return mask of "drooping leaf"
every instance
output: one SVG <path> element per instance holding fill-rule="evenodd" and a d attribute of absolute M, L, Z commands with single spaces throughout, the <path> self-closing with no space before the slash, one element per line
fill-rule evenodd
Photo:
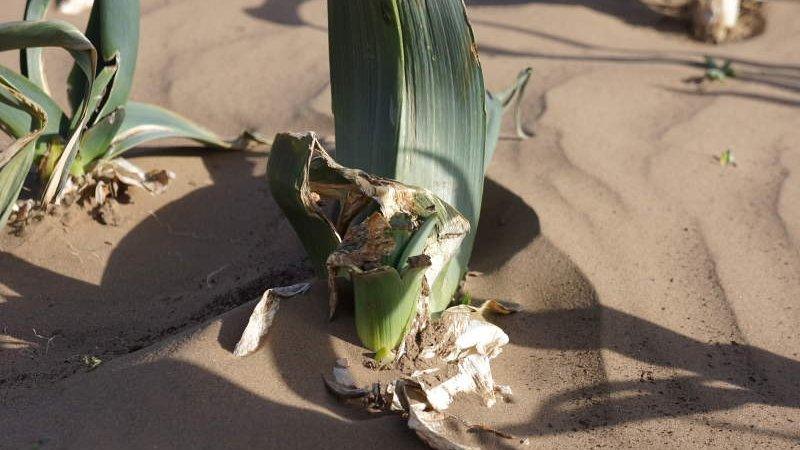
<path fill-rule="evenodd" d="M 36 104 L 46 113 L 48 119 L 42 137 L 56 137 L 60 134 L 65 135 L 68 131 L 69 123 L 66 116 L 59 106 L 43 91 L 31 81 L 6 67 L 0 65 L 0 79 Z M 32 126 L 36 119 L 32 117 L 30 113 L 21 108 L 17 101 L 8 91 L 0 90 L 0 124 L 9 135 L 18 138 L 30 132 Z"/>
<path fill-rule="evenodd" d="M 3 79 L 0 79 L 0 91 L 4 91 L 17 101 L 20 108 L 32 115 L 31 128 L 28 133 L 18 138 L 12 145 L 0 152 L 0 226 L 4 225 L 18 197 L 34 157 L 36 140 L 46 127 L 47 117 L 43 109 L 20 91 Z"/>
<path fill-rule="evenodd" d="M 44 70 L 43 55 L 42 48 L 35 48 L 25 48 L 20 51 L 20 66 L 22 74 L 49 95 L 50 91 Z M 43 19 L 50 4 L 51 0 L 28 0 L 24 16 L 24 21 L 37 21 Z"/>
<path fill-rule="evenodd" d="M 167 138 L 185 138 L 209 145 L 222 148 L 234 148 L 234 144 L 222 139 L 213 132 L 181 116 L 158 106 L 135 102 L 127 102 L 125 118 L 105 157 L 109 159 L 116 157 L 128 150 L 149 141 Z"/>
<path fill-rule="evenodd" d="M 76 28 L 71 24 L 58 20 L 29 22 L 25 21 L 17 21 L 0 24 L 0 51 L 17 50 L 25 48 L 60 47 L 68 51 L 73 57 L 83 72 L 93 77 L 96 69 L 96 52 L 90 41 Z"/>

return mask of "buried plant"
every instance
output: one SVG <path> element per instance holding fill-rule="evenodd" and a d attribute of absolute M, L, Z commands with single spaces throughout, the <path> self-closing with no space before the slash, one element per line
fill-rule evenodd
<path fill-rule="evenodd" d="M 51 0 L 28 0 L 24 21 L 0 24 L 0 51 L 20 49 L 21 75 L 0 65 L 0 127 L 17 141 L 0 153 L 0 225 L 4 224 L 11 213 L 29 172 L 33 170 L 42 184 L 42 204 L 57 203 L 73 180 L 98 178 L 110 182 L 95 188 L 99 200 L 116 195 L 115 186 L 132 184 L 149 189 L 163 184 L 165 174 L 147 174 L 118 159 L 126 150 L 155 139 L 177 137 L 188 138 L 214 147 L 227 148 L 246 145 L 244 140 L 224 141 L 212 132 L 176 114 L 156 106 L 128 101 L 132 85 L 138 52 L 140 7 L 138 0 L 97 0 L 94 4 L 85 35 L 68 22 L 43 20 Z M 67 81 L 71 116 L 64 112 L 51 97 L 43 65 L 42 47 L 60 47 L 72 54 L 75 64 Z"/>
<path fill-rule="evenodd" d="M 274 141 L 267 174 L 273 195 L 299 235 L 319 275 L 327 277 L 330 293 L 330 316 L 334 314 L 339 301 L 339 284 L 343 282 L 351 286 L 355 303 L 356 325 L 359 338 L 366 347 L 375 352 L 377 361 L 390 362 L 408 330 L 422 328 L 430 312 L 430 297 L 440 289 L 446 268 L 451 264 L 470 228 L 469 222 L 460 213 L 427 190 L 408 186 L 392 180 L 372 176 L 359 170 L 342 167 L 327 154 L 313 134 L 299 135 L 279 134 Z M 332 208 L 337 210 L 334 218 L 325 211 Z"/>
<path fill-rule="evenodd" d="M 477 49 L 462 0 L 353 0 L 345 2 L 329 1 L 329 36 L 332 90 L 339 165 L 324 151 L 314 135 L 278 135 L 272 149 L 267 172 L 271 191 L 300 238 L 316 270 L 317 275 L 328 279 L 332 317 L 341 292 L 352 293 L 359 337 L 381 363 L 391 362 L 401 353 L 405 335 L 424 329 L 429 317 L 441 314 L 451 303 L 466 272 L 478 222 L 485 174 L 499 137 L 502 113 L 516 97 L 517 134 L 526 137 L 521 127 L 519 102 L 530 75 L 530 68 L 521 72 L 514 86 L 499 94 L 486 92 Z"/>
<path fill-rule="evenodd" d="M 359 398 L 373 409 L 404 411 L 412 429 L 434 448 L 468 448 L 446 435 L 452 417 L 444 413 L 458 393 L 477 393 L 487 407 L 510 395 L 510 387 L 494 384 L 489 362 L 501 352 L 509 337 L 498 327 L 484 320 L 484 313 L 508 314 L 514 311 L 494 301 L 477 308 L 467 305 L 450 306 L 467 270 L 482 201 L 484 177 L 499 137 L 502 112 L 516 100 L 517 134 L 523 138 L 519 101 L 531 72 L 525 69 L 511 88 L 497 95 L 486 91 L 473 35 L 462 0 L 352 0 L 328 2 L 330 56 L 337 163 L 323 148 L 314 134 L 278 134 L 273 143 L 266 172 L 272 195 L 298 235 L 318 276 L 327 280 L 331 318 L 342 301 L 354 302 L 356 331 L 363 345 L 372 351 L 378 366 L 395 365 L 405 376 L 383 387 L 376 382 L 371 389 L 358 388 L 347 371 L 347 361 L 338 361 L 331 377 L 323 377 L 329 390 L 343 399 Z M 256 307 L 235 353 L 241 357 L 254 351 L 272 322 L 283 293 L 302 292 L 307 284 L 268 291 Z"/>
<path fill-rule="evenodd" d="M 336 158 L 345 166 L 361 169 L 371 174 L 427 189 L 466 217 L 472 227 L 453 258 L 447 264 L 431 289 L 429 311 L 434 314 L 443 311 L 450 303 L 467 268 L 475 238 L 483 193 L 484 177 L 499 138 L 502 113 L 516 97 L 516 132 L 521 139 L 527 136 L 521 126 L 520 101 L 531 73 L 530 68 L 521 72 L 515 84 L 504 92 L 493 94 L 486 90 L 474 36 L 462 0 L 423 1 L 415 0 L 356 0 L 346 2 L 328 1 L 331 80 L 336 137 Z"/>
<path fill-rule="evenodd" d="M 316 270 L 317 275 L 328 279 L 332 317 L 341 292 L 352 293 L 359 337 L 383 365 L 402 353 L 404 336 L 423 330 L 430 316 L 437 316 L 450 305 L 466 272 L 478 222 L 485 174 L 499 137 L 502 113 L 516 97 L 517 134 L 526 137 L 520 123 L 519 102 L 531 73 L 529 68 L 521 72 L 514 86 L 499 94 L 486 92 L 475 43 L 462 0 L 353 0 L 345 2 L 329 1 L 331 77 L 339 165 L 325 151 L 313 135 L 278 135 L 272 147 L 267 173 L 272 194 L 298 234 Z"/>

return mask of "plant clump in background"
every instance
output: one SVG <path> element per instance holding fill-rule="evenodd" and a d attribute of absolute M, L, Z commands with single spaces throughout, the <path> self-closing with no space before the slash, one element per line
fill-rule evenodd
<path fill-rule="evenodd" d="M 59 203 L 65 195 L 78 190 L 82 193 L 92 190 L 91 205 L 95 212 L 124 190 L 121 186 L 137 186 L 152 192 L 162 191 L 170 177 L 165 172 L 145 174 L 120 158 L 124 152 L 143 143 L 162 138 L 188 138 L 219 149 L 245 147 L 254 137 L 246 133 L 241 140 L 225 141 L 209 130 L 158 106 L 129 101 L 138 53 L 140 6 L 138 0 L 98 0 L 94 3 L 85 35 L 68 22 L 43 19 L 51 0 L 28 0 L 24 20 L 0 24 L 0 51 L 20 49 L 21 75 L 0 65 L 0 127 L 17 141 L 0 153 L 0 226 L 14 213 L 14 221 L 24 221 L 30 215 L 22 215 L 17 200 L 30 171 L 39 183 L 35 190 L 41 191 L 39 204 L 46 206 Z M 71 113 L 64 112 L 51 96 L 42 56 L 42 47 L 59 47 L 71 53 L 75 63 L 67 81 Z M 133 176 L 119 176 L 123 172 Z"/>

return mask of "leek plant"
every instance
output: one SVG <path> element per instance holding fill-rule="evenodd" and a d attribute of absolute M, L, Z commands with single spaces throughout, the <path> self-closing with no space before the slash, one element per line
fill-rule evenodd
<path fill-rule="evenodd" d="M 431 290 L 460 247 L 470 228 L 469 221 L 456 210 L 429 191 L 341 166 L 330 157 L 313 134 L 300 135 L 280 134 L 274 140 L 267 172 L 271 191 L 303 243 L 318 274 L 328 279 L 330 291 L 330 315 L 334 315 L 338 302 L 337 281 L 344 279 L 351 286 L 354 294 L 357 332 L 364 345 L 375 352 L 378 360 L 388 360 L 409 329 L 422 326 L 417 317 L 428 318 Z"/>
<path fill-rule="evenodd" d="M 532 71 L 524 69 L 512 87 L 496 95 L 486 91 L 474 36 L 462 0 L 328 0 L 331 83 L 335 123 L 337 164 L 319 148 L 313 136 L 278 135 L 269 160 L 268 176 L 273 195 L 295 229 L 319 275 L 328 278 L 333 313 L 341 291 L 353 291 L 357 332 L 364 345 L 376 352 L 376 359 L 387 361 L 409 333 L 422 327 L 450 304 L 467 269 L 479 217 L 485 174 L 499 137 L 502 112 L 516 100 L 517 134 L 525 138 L 520 119 L 520 99 Z"/>
<path fill-rule="evenodd" d="M 530 68 L 522 71 L 513 87 L 499 94 L 491 94 L 485 88 L 476 42 L 462 0 L 355 0 L 344 2 L 330 0 L 328 4 L 331 78 L 338 160 L 344 165 L 361 169 L 379 176 L 426 188 L 464 214 L 473 228 L 432 294 L 432 312 L 440 312 L 449 304 L 462 277 L 466 272 L 477 228 L 483 192 L 484 177 L 498 140 L 503 110 L 516 98 L 518 135 L 523 136 L 518 105 L 530 75 Z"/>
<path fill-rule="evenodd" d="M 89 171 L 101 160 L 112 160 L 135 146 L 158 138 L 181 137 L 191 139 L 214 147 L 229 148 L 242 143 L 224 141 L 212 132 L 178 115 L 157 106 L 129 101 L 138 51 L 140 8 L 139 0 L 98 0 L 94 3 L 85 35 L 70 23 L 43 19 L 51 0 L 28 0 L 23 21 L 0 24 L 0 51 L 21 50 L 21 75 L 0 65 L 0 127 L 17 141 L 0 153 L 0 227 L 5 223 L 14 206 L 29 172 L 33 169 L 43 184 L 42 203 L 56 203 L 71 176 L 79 176 Z M 51 98 L 42 58 L 42 47 L 60 47 L 72 54 L 75 63 L 67 81 L 71 115 L 66 112 Z"/>

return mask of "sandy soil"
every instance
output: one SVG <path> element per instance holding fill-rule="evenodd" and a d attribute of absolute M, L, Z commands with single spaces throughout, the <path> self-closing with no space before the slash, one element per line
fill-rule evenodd
<path fill-rule="evenodd" d="M 478 298 L 500 297 L 522 303 L 522 313 L 497 320 L 512 338 L 508 350 L 495 361 L 495 378 L 514 387 L 518 401 L 464 414 L 530 439 L 532 446 L 683 447 L 793 447 L 800 443 L 800 180 L 800 45 L 800 3 L 770 1 L 767 32 L 755 40 L 714 48 L 688 40 L 681 29 L 634 2 L 481 0 L 469 2 L 489 87 L 500 88 L 527 64 L 536 70 L 523 108 L 533 140 L 502 139 L 490 171 L 473 268 L 486 274 L 469 280 L 467 289 Z M 304 448 L 317 447 L 410 448 L 422 446 L 395 416 L 366 416 L 332 400 L 319 379 L 338 356 L 362 359 L 348 314 L 327 323 L 323 287 L 283 303 L 266 347 L 247 359 L 235 359 L 230 353 L 260 290 L 309 277 L 300 245 L 272 201 L 263 179 L 266 156 L 203 152 L 169 142 L 134 154 L 137 165 L 175 170 L 179 178 L 162 197 L 136 193 L 120 227 L 102 227 L 77 208 L 46 220 L 21 237 L 0 236 L 0 448 Z M 280 130 L 315 129 L 332 142 L 324 1 L 256 0 L 143 0 L 142 45 L 134 98 L 170 107 L 228 136 L 250 126 L 268 135 Z M 683 80 L 701 75 L 704 54 L 732 59 L 740 77 L 701 89 Z M 722 168 L 713 157 L 730 147 L 739 166 Z M 53 80 L 64 75 L 64 54 L 51 51 Z M 0 21 L 21 16 L 22 0 L 1 9 Z M 104 361 L 93 371 L 84 363 L 84 354 Z M 0 62 L 15 67 L 16 55 L 3 53 Z"/>

